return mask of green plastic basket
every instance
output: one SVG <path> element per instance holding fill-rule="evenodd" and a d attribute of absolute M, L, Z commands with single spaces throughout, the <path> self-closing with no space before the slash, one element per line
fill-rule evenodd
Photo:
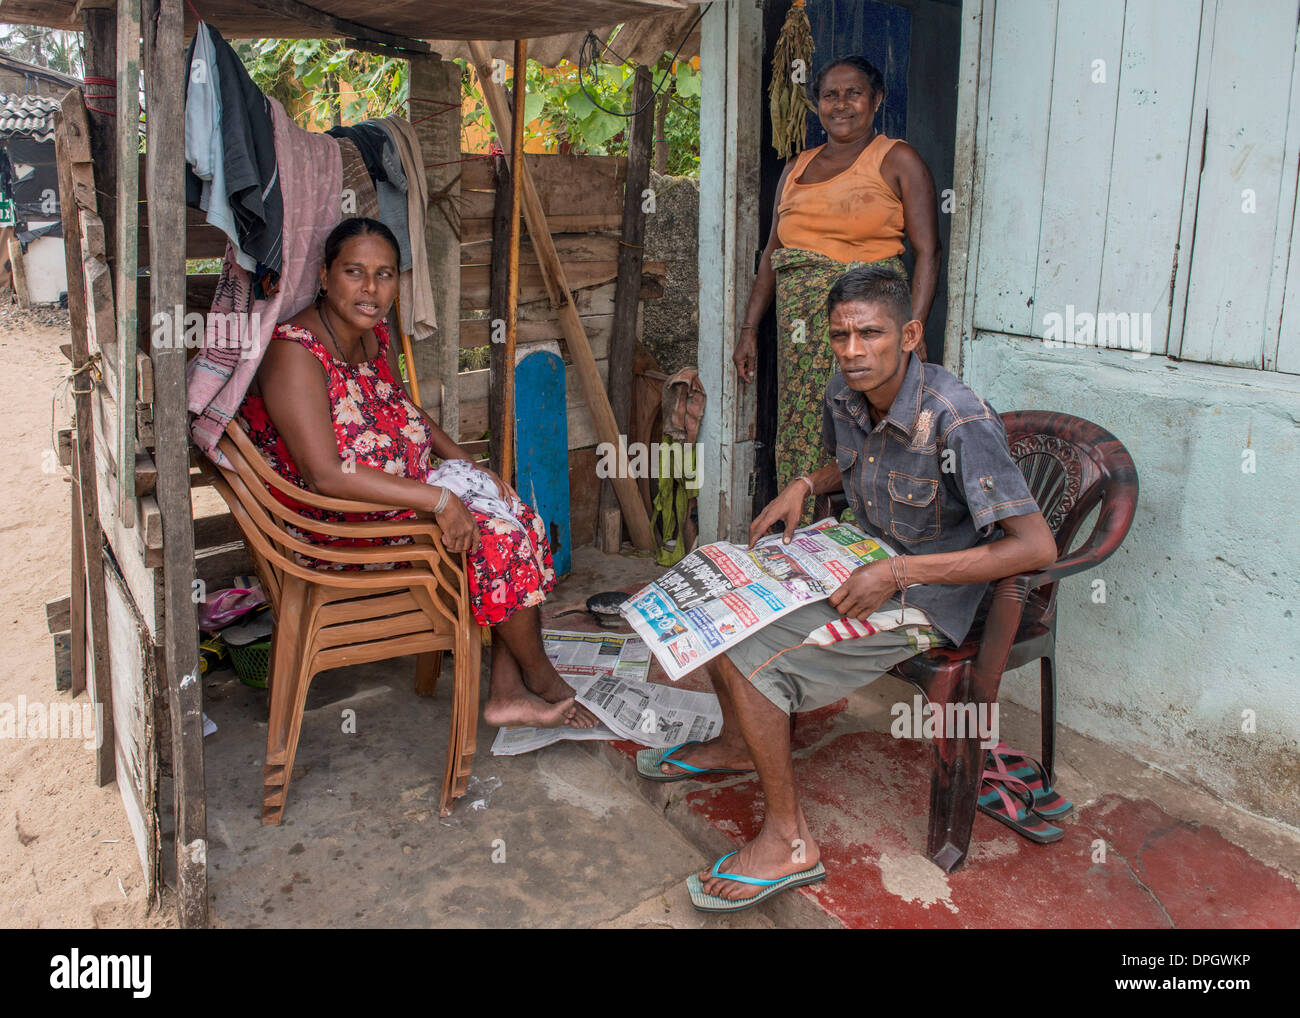
<path fill-rule="evenodd" d="M 269 671 L 271 640 L 267 638 L 244 646 L 228 646 L 235 672 L 241 681 L 252 688 L 266 689 Z"/>

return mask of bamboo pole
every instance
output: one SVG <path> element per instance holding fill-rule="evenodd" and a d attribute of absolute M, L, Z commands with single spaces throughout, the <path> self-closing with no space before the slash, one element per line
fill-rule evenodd
<path fill-rule="evenodd" d="M 515 479 L 515 353 L 517 341 L 522 188 L 524 155 L 523 150 L 527 39 L 515 40 L 511 153 L 511 198 L 509 227 L 508 287 L 506 321 L 506 336 L 502 393 L 503 426 L 501 476 L 512 485 Z"/>
<path fill-rule="evenodd" d="M 610 448 L 618 448 L 619 432 L 591 347 L 568 288 L 566 276 L 549 230 L 549 225 L 526 162 L 522 160 L 519 168 L 522 188 L 523 208 L 531 240 L 541 266 L 551 301 L 557 309 L 559 319 L 574 366 L 578 373 L 599 440 Z M 482 41 L 472 40 L 468 44 L 493 123 L 503 143 L 513 137 L 504 91 L 492 78 L 492 65 Z M 639 550 L 652 551 L 654 547 L 649 520 L 634 480 L 630 477 L 617 477 L 612 479 L 632 541 Z"/>

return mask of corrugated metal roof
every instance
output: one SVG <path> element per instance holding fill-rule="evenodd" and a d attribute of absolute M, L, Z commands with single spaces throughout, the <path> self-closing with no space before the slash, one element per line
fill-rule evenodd
<path fill-rule="evenodd" d="M 54 135 L 54 114 L 59 108 L 58 100 L 41 96 L 0 93 L 0 136 L 27 136 L 39 141 L 51 140 Z"/>

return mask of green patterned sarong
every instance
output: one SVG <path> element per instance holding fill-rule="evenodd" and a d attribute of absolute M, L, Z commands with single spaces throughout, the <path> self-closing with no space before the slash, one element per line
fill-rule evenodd
<path fill-rule="evenodd" d="M 842 263 L 823 254 L 800 249 L 778 248 L 771 257 L 776 276 L 778 398 L 775 450 L 778 491 L 799 476 L 812 473 L 826 464 L 829 458 L 822 446 L 823 401 L 827 382 L 837 367 L 829 342 L 826 297 L 833 283 L 848 270 L 869 264 L 889 266 L 906 275 L 901 257 L 895 256 L 875 262 Z M 801 527 L 813 521 L 811 500 L 800 523 Z"/>

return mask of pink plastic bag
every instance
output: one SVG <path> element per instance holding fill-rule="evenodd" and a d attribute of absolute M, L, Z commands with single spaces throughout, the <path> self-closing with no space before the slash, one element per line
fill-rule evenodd
<path fill-rule="evenodd" d="M 232 588 L 219 591 L 198 605 L 198 623 L 200 629 L 210 631 L 222 629 L 262 604 L 265 599 L 259 587 L 248 588 Z"/>

